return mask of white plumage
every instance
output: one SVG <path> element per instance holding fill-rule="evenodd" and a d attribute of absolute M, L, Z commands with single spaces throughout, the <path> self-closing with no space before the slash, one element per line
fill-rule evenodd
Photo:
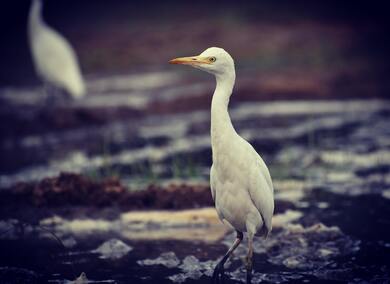
<path fill-rule="evenodd" d="M 77 58 L 73 49 L 67 40 L 61 35 L 45 23 L 42 18 L 42 4 L 41 0 L 33 0 L 29 13 L 28 28 L 29 42 L 35 68 L 38 75 L 44 82 L 64 90 L 71 95 L 75 99 L 84 96 L 85 92 L 85 85 L 80 70 Z"/>
<path fill-rule="evenodd" d="M 271 177 L 266 164 L 249 143 L 237 134 L 232 124 L 228 111 L 229 100 L 235 83 L 235 70 L 233 58 L 224 50 L 220 48 L 213 47 L 206 50 L 198 56 L 179 58 L 169 61 L 174 64 L 186 64 L 208 72 L 214 74 L 216 78 L 216 88 L 213 95 L 211 109 L 211 136 L 213 163 L 210 173 L 210 180 L 211 190 L 217 212 L 222 221 L 231 225 L 237 232 L 237 239 L 231 248 L 216 268 L 212 280 L 217 283 L 223 281 L 223 265 L 233 251 L 242 240 L 242 232 L 246 232 L 248 236 L 247 283 L 251 283 L 252 257 L 253 253 L 252 242 L 254 235 L 268 235 L 272 228 L 272 218 L 274 209 L 273 188 Z"/>

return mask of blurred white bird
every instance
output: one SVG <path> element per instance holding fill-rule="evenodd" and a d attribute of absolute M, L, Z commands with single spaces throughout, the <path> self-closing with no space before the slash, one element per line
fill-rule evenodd
<path fill-rule="evenodd" d="M 85 85 L 80 70 L 77 58 L 73 49 L 67 40 L 61 35 L 45 23 L 42 18 L 42 0 L 33 0 L 30 8 L 28 24 L 28 31 L 30 47 L 36 72 L 44 83 L 67 92 L 72 98 L 77 99 L 83 97 L 85 93 Z"/>
<path fill-rule="evenodd" d="M 228 111 L 229 100 L 235 83 L 235 69 L 233 59 L 223 48 L 210 47 L 198 56 L 176 58 L 169 62 L 173 64 L 185 64 L 213 74 L 216 78 L 216 88 L 213 95 L 211 109 L 211 138 L 213 163 L 210 173 L 210 181 L 211 191 L 217 212 L 221 220 L 232 226 L 237 231 L 237 237 L 233 245 L 215 268 L 213 276 L 213 283 L 222 283 L 224 278 L 224 264 L 243 239 L 243 232 L 247 233 L 248 237 L 247 274 L 247 283 L 251 282 L 253 247 L 253 236 L 258 235 L 267 236 L 272 228 L 272 219 L 274 208 L 273 187 L 271 177 L 267 167 L 262 159 L 250 144 L 237 134 L 232 124 Z"/>

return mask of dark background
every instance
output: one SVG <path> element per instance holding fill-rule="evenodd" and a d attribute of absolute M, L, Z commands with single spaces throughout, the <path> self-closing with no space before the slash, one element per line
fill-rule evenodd
<path fill-rule="evenodd" d="M 340 24 L 353 29 L 359 37 L 359 45 L 355 50 L 358 54 L 362 49 L 366 49 L 364 55 L 384 62 L 388 59 L 387 50 L 389 45 L 387 29 L 387 7 L 384 1 L 244 1 L 239 3 L 235 1 L 112 1 L 91 1 L 58 0 L 54 1 L 45 1 L 44 16 L 46 22 L 67 37 L 78 52 L 83 71 L 87 74 L 121 72 L 157 67 L 165 68 L 166 61 L 181 52 L 199 53 L 198 46 L 203 46 L 202 50 L 210 45 L 224 45 L 224 38 L 217 37 L 212 30 L 200 45 L 196 40 L 191 51 L 191 45 L 186 46 L 181 42 L 179 34 L 175 37 L 175 30 L 185 26 L 189 35 L 201 23 L 211 28 L 215 25 L 212 19 L 238 19 L 245 22 L 271 22 L 276 24 L 303 21 L 313 21 L 331 25 Z M 0 32 L 2 36 L 2 42 L 0 46 L 0 86 L 19 85 L 37 83 L 27 45 L 26 25 L 30 1 L 3 1 L 0 13 Z M 170 31 L 163 31 L 161 27 L 169 27 Z M 148 33 L 161 34 L 147 37 Z"/>

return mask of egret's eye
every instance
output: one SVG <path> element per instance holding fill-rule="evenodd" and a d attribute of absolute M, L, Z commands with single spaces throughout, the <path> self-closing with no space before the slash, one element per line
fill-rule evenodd
<path fill-rule="evenodd" d="M 209 61 L 211 62 L 215 62 L 216 61 L 216 57 L 209 57 Z"/>

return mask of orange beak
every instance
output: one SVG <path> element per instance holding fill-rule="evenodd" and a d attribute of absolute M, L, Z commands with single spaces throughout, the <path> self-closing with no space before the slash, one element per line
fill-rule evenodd
<path fill-rule="evenodd" d="M 170 64 L 178 64 L 191 65 L 210 64 L 210 63 L 207 58 L 202 57 L 198 56 L 194 56 L 190 57 L 186 57 L 176 58 L 169 61 Z"/>

